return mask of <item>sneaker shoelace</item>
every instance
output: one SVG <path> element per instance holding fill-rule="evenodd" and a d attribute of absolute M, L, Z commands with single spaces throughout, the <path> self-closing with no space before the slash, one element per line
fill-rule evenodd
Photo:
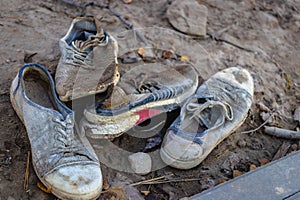
<path fill-rule="evenodd" d="M 82 67 L 86 69 L 95 69 L 95 67 L 93 66 L 91 58 L 88 58 L 89 51 L 88 50 L 89 48 L 93 48 L 97 46 L 103 46 L 107 45 L 109 39 L 108 36 L 104 35 L 100 35 L 100 37 L 97 33 L 97 35 L 90 35 L 87 40 L 83 41 L 82 40 L 78 40 L 72 41 L 72 47 L 74 48 L 68 48 L 68 51 L 72 52 L 72 63 L 73 65 L 78 67 Z"/>
<path fill-rule="evenodd" d="M 204 125 L 206 129 L 204 131 L 198 132 L 197 132 L 193 141 L 199 144 L 203 143 L 201 139 L 208 131 L 208 130 L 211 131 L 216 129 L 223 125 L 225 122 L 225 120 L 229 120 L 229 121 L 233 120 L 233 114 L 232 107 L 226 102 L 221 101 L 209 100 L 209 99 L 205 102 L 201 104 L 201 103 L 190 102 L 190 98 L 185 104 L 181 110 L 181 121 L 182 121 L 186 118 L 187 114 L 190 114 L 189 120 L 195 119 L 199 124 L 200 126 Z M 213 112 L 212 108 L 214 107 L 218 107 L 221 114 L 219 115 L 217 120 L 215 121 L 218 122 L 212 125 L 212 127 L 210 123 L 209 125 L 210 119 L 206 119 L 207 115 L 201 114 L 204 112 L 208 110 L 206 109 L 211 109 L 207 112 L 211 112 L 208 114 L 213 114 Z"/>
<path fill-rule="evenodd" d="M 74 126 L 74 122 L 71 115 L 67 115 L 66 119 L 64 120 L 59 119 L 58 117 L 54 117 L 53 120 L 57 125 L 55 126 L 55 130 L 59 133 L 55 135 L 55 139 L 61 142 L 61 143 L 64 147 L 68 147 L 71 146 L 72 142 L 73 140 L 74 142 L 74 132 L 73 130 Z"/>
<path fill-rule="evenodd" d="M 97 158 L 96 158 L 87 150 L 83 144 L 77 141 L 74 134 L 74 120 L 72 115 L 67 115 L 65 120 L 61 120 L 60 118 L 56 117 L 52 118 L 53 122 L 57 125 L 54 126 L 57 133 L 54 137 L 58 142 L 58 147 L 50 152 L 49 151 L 51 159 L 49 159 L 49 169 L 55 167 L 58 162 L 65 157 L 72 157 L 76 155 L 78 156 L 85 157 L 85 159 L 87 159 L 91 161 L 97 161 L 98 163 Z"/>

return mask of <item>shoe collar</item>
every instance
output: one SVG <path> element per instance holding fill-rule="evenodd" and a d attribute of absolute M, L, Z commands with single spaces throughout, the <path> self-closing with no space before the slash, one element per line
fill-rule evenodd
<path fill-rule="evenodd" d="M 14 96 L 21 85 L 22 85 L 21 89 L 21 93 L 26 103 L 27 103 L 32 106 L 36 107 L 44 111 L 60 116 L 60 118 L 64 119 L 65 118 L 69 115 L 74 115 L 73 111 L 63 104 L 58 98 L 55 89 L 54 81 L 53 81 L 52 77 L 48 71 L 41 65 L 37 63 L 30 63 L 23 65 L 19 71 L 18 76 L 18 81 L 17 86 L 13 92 Z M 23 77 L 26 72 L 29 68 L 37 70 L 41 73 L 43 74 L 40 74 L 49 80 L 49 82 L 54 101 L 57 105 L 57 107 L 60 112 L 42 106 L 32 101 L 27 97 L 25 88 L 24 83 Z"/>

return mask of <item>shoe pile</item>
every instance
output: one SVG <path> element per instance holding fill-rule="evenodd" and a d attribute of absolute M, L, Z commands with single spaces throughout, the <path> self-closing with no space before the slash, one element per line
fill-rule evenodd
<path fill-rule="evenodd" d="M 102 177 L 99 160 L 92 147 L 88 141 L 86 135 L 92 138 L 114 138 L 152 117 L 181 107 L 181 113 L 167 131 L 160 152 L 162 160 L 169 165 L 179 169 L 189 169 L 201 163 L 216 146 L 240 126 L 246 118 L 253 96 L 253 81 L 251 75 L 245 69 L 234 67 L 226 69 L 215 74 L 197 89 L 198 85 L 198 76 L 193 66 L 187 62 L 173 62 L 171 68 L 169 63 L 148 63 L 134 68 L 120 77 L 118 61 L 118 43 L 112 36 L 101 28 L 98 21 L 91 17 L 84 18 L 75 18 L 65 37 L 60 40 L 61 56 L 55 75 L 55 83 L 48 71 L 42 66 L 36 63 L 26 64 L 22 67 L 12 83 L 10 96 L 13 107 L 26 128 L 31 145 L 32 159 L 35 172 L 44 185 L 51 190 L 53 194 L 62 199 L 97 199 L 102 189 Z M 101 93 L 106 93 L 106 98 L 100 100 L 93 105 L 86 105 L 84 112 L 84 119 L 78 128 L 75 122 L 74 112 L 62 103 L 90 95 Z"/>

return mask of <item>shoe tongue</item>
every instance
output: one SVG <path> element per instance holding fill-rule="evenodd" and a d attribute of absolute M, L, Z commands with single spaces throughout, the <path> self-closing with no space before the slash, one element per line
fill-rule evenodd
<path fill-rule="evenodd" d="M 88 53 L 93 50 L 91 49 L 96 46 L 100 43 L 100 36 L 94 35 L 90 33 L 84 32 L 86 40 L 74 40 L 76 41 L 72 42 L 72 46 L 76 49 L 81 52 L 88 52 Z"/>
<path fill-rule="evenodd" d="M 93 49 L 92 48 L 98 45 L 102 42 L 103 42 L 103 36 L 105 39 L 105 34 L 104 30 L 100 27 L 100 22 L 95 18 L 94 17 L 94 21 L 96 29 L 96 34 L 87 31 L 83 31 L 83 34 L 84 40 L 76 40 L 73 42 L 72 43 L 73 47 L 82 52 L 89 52 Z"/>
<path fill-rule="evenodd" d="M 123 107 L 123 106 L 128 104 L 129 100 L 128 96 L 125 92 L 121 87 L 115 86 L 113 89 L 113 90 L 110 97 L 103 102 L 105 109 L 117 109 Z"/>

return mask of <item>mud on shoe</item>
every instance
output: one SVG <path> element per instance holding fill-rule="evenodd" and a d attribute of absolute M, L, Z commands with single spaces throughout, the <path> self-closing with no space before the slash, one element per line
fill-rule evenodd
<path fill-rule="evenodd" d="M 60 41 L 61 57 L 55 75 L 56 89 L 59 96 L 62 101 L 67 101 L 90 95 L 97 93 L 104 92 L 109 86 L 114 85 L 118 82 L 119 78 L 117 55 L 118 51 L 118 46 L 117 42 L 110 34 L 100 27 L 100 23 L 96 18 L 90 17 L 76 17 L 73 21 L 67 33 Z"/>
<path fill-rule="evenodd" d="M 195 93 L 198 85 L 198 75 L 194 68 L 191 64 L 181 62 L 179 63 L 147 63 L 134 67 L 122 76 L 119 82 L 114 88 L 110 97 L 91 106 L 84 111 L 85 120 L 82 122 L 81 127 L 85 130 L 87 137 L 98 138 L 111 138 L 116 137 L 150 118 L 166 112 L 171 111 L 177 108 L 189 97 Z"/>
<path fill-rule="evenodd" d="M 238 128 L 243 123 L 247 116 L 247 113 L 252 103 L 254 86 L 252 77 L 247 70 L 241 68 L 233 67 L 219 72 L 214 75 L 198 88 L 197 92 L 185 102 L 181 110 L 180 116 L 175 120 L 167 131 L 160 150 L 161 158 L 166 164 L 179 169 L 189 169 L 194 167 L 201 163 L 216 146 Z"/>
<path fill-rule="evenodd" d="M 25 126 L 31 145 L 32 161 L 36 174 L 45 186 L 50 189 L 53 194 L 62 199 L 74 200 L 80 200 L 95 199 L 99 196 L 102 189 L 102 175 L 99 162 L 97 157 L 86 137 L 78 132 L 74 123 L 74 112 L 62 104 L 58 99 L 55 92 L 54 83 L 51 76 L 44 67 L 37 64 L 31 63 L 23 66 L 14 80 L 11 86 L 10 95 L 11 102 L 15 111 Z"/>

